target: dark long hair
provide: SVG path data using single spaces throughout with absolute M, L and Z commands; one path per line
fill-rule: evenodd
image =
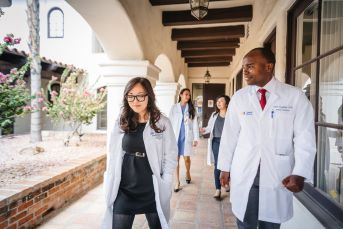
M 190 94 L 190 97 L 190 98 L 188 102 L 186 103 L 188 103 L 188 107 L 189 117 L 190 119 L 194 119 L 195 115 L 195 109 L 192 102 L 192 98 Z M 181 100 L 181 99 L 180 95 L 184 93 L 186 91 L 188 91 L 190 93 L 190 89 L 186 88 L 183 88 L 180 92 L 178 102 L 182 101 Z
M 228 107 L 230 101 L 230 97 L 226 95 L 221 95 L 216 98 L 216 102 L 217 104 L 217 102 L 220 98 L 224 98 L 224 99 L 226 103 L 226 107 Z M 217 106 L 218 105 L 215 105 L 215 114 L 218 114 L 220 111 Z
M 142 85 L 147 94 L 148 98 L 147 110 L 150 116 L 149 121 L 151 128 L 155 130 L 155 132 L 160 133 L 164 131 L 164 128 L 158 128 L 157 123 L 161 117 L 161 112 L 157 107 L 155 103 L 155 95 L 152 87 L 150 81 L 145 78 L 141 77 L 137 77 L 130 80 L 127 84 L 124 90 L 122 105 L 123 103 L 122 110 L 120 117 L 120 128 L 127 133 L 128 132 L 136 130 L 138 123 L 138 114 L 133 111 L 130 107 L 126 97 L 130 91 L 134 88 L 135 85 L 140 84 Z

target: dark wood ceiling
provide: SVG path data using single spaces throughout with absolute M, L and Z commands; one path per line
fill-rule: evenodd
M 155 6 L 164 5 L 182 4 L 189 4 L 189 0 L 150 0 L 151 5 Z M 220 1 L 226 1 L 224 0 L 210 0 L 211 2 Z
M 164 26 L 188 25 L 201 24 L 222 23 L 243 22 L 247 22 L 251 21 L 252 17 L 252 8 L 251 4 L 246 6 L 235 7 L 229 8 L 209 9 L 207 16 L 200 20 L 194 20 L 194 17 L 191 15 L 189 10 L 179 11 L 163 11 L 162 16 L 162 22 Z
M 211 8 L 212 2 L 232 2 L 229 0 L 210 0 L 208 14 L 202 20 L 198 20 L 191 15 L 189 0 L 149 0 L 152 6 L 159 6 L 163 8 L 168 8 L 168 10 L 162 10 L 162 24 L 165 26 L 172 26 L 171 40 L 177 41 L 177 49 L 181 51 L 181 55 L 185 60 L 189 67 L 225 66 L 229 65 L 235 53 L 235 49 L 239 47 L 240 39 L 245 36 L 245 24 L 251 21 L 253 16 L 253 9 L 252 5 L 246 5 L 230 7 L 219 7 Z M 181 8 L 184 10 L 174 10 L 176 4 L 188 4 Z M 196 25 L 202 25 L 200 27 Z

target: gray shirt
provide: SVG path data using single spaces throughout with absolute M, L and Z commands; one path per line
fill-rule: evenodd
M 218 116 L 215 122 L 213 130 L 213 137 L 221 137 L 224 124 L 225 118 L 222 118 L 218 113 Z

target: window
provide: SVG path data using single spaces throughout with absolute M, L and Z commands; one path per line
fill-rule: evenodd
M 317 155 L 315 169 L 315 179 L 314 186 L 306 185 L 305 192 L 314 200 L 339 223 L 343 224 L 343 211 L 343 107 L 343 17 L 343 1 L 331 0 L 307 0 L 303 1 L 297 1 L 293 8 L 289 11 L 288 25 L 289 35 L 288 39 L 287 50 L 292 50 L 288 53 L 287 66 L 288 77 L 286 81 L 303 90 L 314 107 L 315 113 L 317 141 Z M 318 215 L 318 219 L 325 225 L 325 217 Z
M 64 16 L 63 11 L 59 8 L 55 7 L 50 10 L 48 14 L 48 38 L 63 38 L 64 36 Z

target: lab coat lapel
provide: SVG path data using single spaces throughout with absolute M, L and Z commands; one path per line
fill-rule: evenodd
M 271 87 L 268 89 L 270 94 L 265 107 L 263 111 L 265 113 L 272 107 L 279 98 L 278 91 L 282 89 L 280 88 L 279 90 L 278 85 L 278 81 L 275 79 L 273 79 Z
M 271 92 L 266 104 L 265 109 L 264 107 L 263 113 L 266 113 L 273 105 L 277 101 L 279 97 L 275 92 L 273 93 Z

